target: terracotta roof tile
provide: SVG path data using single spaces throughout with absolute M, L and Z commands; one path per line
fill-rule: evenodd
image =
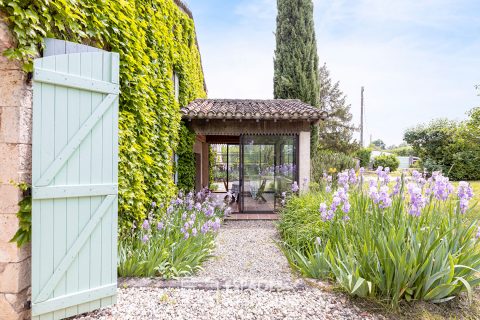
M 296 99 L 251 100 L 231 99 L 196 99 L 187 106 L 182 109 L 183 117 L 187 119 L 251 119 L 268 120 L 270 119 L 303 120 L 315 121 L 321 119 L 322 110 L 315 108 Z

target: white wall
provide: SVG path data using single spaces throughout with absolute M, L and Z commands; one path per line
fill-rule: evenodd
M 299 173 L 299 179 L 298 183 L 302 191 L 306 189 L 304 186 L 304 179 L 306 178 L 310 183 L 310 176 L 311 168 L 310 164 L 311 160 L 310 149 L 310 131 L 306 132 L 300 132 L 299 137 L 299 161 L 298 165 Z

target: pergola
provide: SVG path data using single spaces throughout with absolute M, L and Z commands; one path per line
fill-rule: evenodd
M 294 99 L 249 100 L 229 99 L 197 99 L 182 109 L 183 119 L 197 135 L 195 146 L 197 173 L 196 189 L 209 186 L 209 144 L 231 146 L 226 149 L 237 149 L 239 164 L 231 167 L 228 158 L 223 160 L 220 153 L 219 158 L 227 173 L 224 192 L 231 191 L 236 194 L 240 212 L 271 212 L 276 209 L 282 193 L 289 190 L 295 181 L 301 189 L 306 186 L 303 181 L 310 178 L 310 136 L 311 126 L 326 118 L 326 112 Z M 228 170 L 235 170 L 235 181 L 228 181 Z

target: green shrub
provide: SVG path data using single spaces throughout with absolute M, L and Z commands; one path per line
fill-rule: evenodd
M 388 167 L 392 172 L 397 170 L 400 164 L 400 162 L 396 156 L 391 154 L 383 154 L 374 158 L 373 163 L 373 168 L 376 169 L 379 167 L 387 168 Z
M 416 156 L 415 152 L 411 146 L 405 146 L 403 147 L 398 147 L 393 149 L 387 150 L 392 153 L 393 153 L 398 156 L 402 156 L 407 157 L 412 156 Z
M 340 176 L 339 187 L 334 194 L 318 192 L 290 198 L 280 214 L 279 230 L 284 242 L 283 249 L 292 267 L 307 277 L 332 279 L 342 288 L 353 295 L 374 297 L 397 308 L 401 300 L 424 300 L 436 302 L 448 301 L 463 291 L 472 299 L 472 288 L 480 283 L 479 273 L 480 269 L 480 230 L 475 222 L 469 223 L 466 218 L 473 208 L 468 208 L 468 202 L 471 197 L 471 190 L 467 183 L 461 183 L 456 196 L 451 184 L 442 175 L 436 175 L 427 181 L 417 172 L 413 172 L 413 178 L 400 177 L 392 190 L 389 186 L 389 174 L 381 170 L 378 181 L 371 186 L 363 182 L 363 177 L 352 177 L 352 173 L 347 174 L 347 182 Z
M 143 224 L 135 228 L 128 234 L 122 235 L 119 240 L 118 253 L 119 257 L 118 268 L 119 276 L 155 277 L 169 278 L 190 275 L 201 269 L 201 265 L 210 255 L 215 246 L 214 239 L 222 219 L 225 214 L 225 207 L 223 203 L 219 204 L 208 194 L 205 200 L 201 198 L 195 198 L 191 193 L 185 197 L 181 196 L 171 203 L 163 215 L 161 208 L 157 209 L 154 205 Z
M 328 173 L 332 175 L 335 179 L 337 173 L 349 168 L 355 167 L 356 163 L 355 159 L 343 153 L 336 152 L 330 151 L 318 151 L 314 157 L 311 162 L 312 174 L 312 181 L 316 183 L 321 185 L 324 173 Z
M 361 167 L 367 168 L 369 167 L 372 150 L 371 148 L 361 148 L 356 152 L 356 156 L 359 158 Z

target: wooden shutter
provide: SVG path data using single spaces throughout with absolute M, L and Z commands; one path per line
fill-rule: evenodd
M 32 318 L 37 319 L 59 319 L 86 312 L 115 303 L 116 299 L 117 229 L 118 129 L 119 59 L 118 53 L 100 52 L 87 52 L 50 56 L 34 60 L 33 95 L 32 182 Z

